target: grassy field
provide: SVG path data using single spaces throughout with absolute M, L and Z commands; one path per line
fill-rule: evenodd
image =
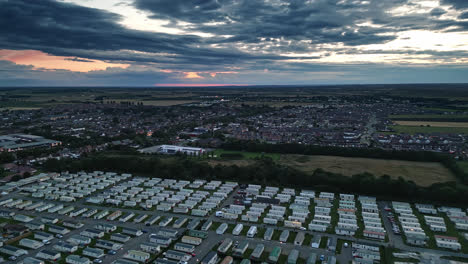
M 392 178 L 396 178 L 400 176 L 408 180 L 412 180 L 419 185 L 424 186 L 428 186 L 434 183 L 441 182 L 452 181 L 456 180 L 455 176 L 446 168 L 442 164 L 434 162 L 418 162 L 394 160 L 388 160 L 364 158 L 353 158 L 333 156 L 315 156 L 293 155 L 282 155 L 279 163 L 290 166 L 305 172 L 313 172 L 316 168 L 321 168 L 327 171 L 338 173 L 348 176 L 364 172 L 368 172 L 378 176 L 386 174 L 391 176 Z
M 376 176 L 389 175 L 393 178 L 397 178 L 400 176 L 407 180 L 411 180 L 421 186 L 429 186 L 434 183 L 452 181 L 456 180 L 455 176 L 446 168 L 442 164 L 434 162 L 419 162 L 395 160 L 388 160 L 365 158 L 355 158 L 332 156 L 326 156 L 316 155 L 312 156 L 306 155 L 259 153 L 242 152 L 215 150 L 216 158 L 208 160 L 208 163 L 214 166 L 218 164 L 228 166 L 232 165 L 245 166 L 255 163 L 254 158 L 259 157 L 262 155 L 270 157 L 276 162 L 282 165 L 291 167 L 307 173 L 313 173 L 316 169 L 320 168 L 330 172 L 337 173 L 347 176 L 367 172 L 371 173 Z M 242 154 L 242 158 L 223 159 L 218 157 L 223 153 L 238 153 Z M 460 164 L 466 166 L 468 172 L 468 162 Z
M 279 160 L 281 155 L 276 153 L 267 153 L 253 152 L 235 151 L 231 151 L 219 149 L 213 151 L 217 158 L 220 158 L 222 154 L 234 154 L 239 155 L 244 159 L 253 159 L 257 158 L 268 157 L 274 160 Z
M 396 131 L 396 133 L 414 134 L 419 133 L 451 133 L 464 134 L 468 134 L 468 127 L 439 127 L 417 126 L 397 125 L 392 125 L 391 128 Z

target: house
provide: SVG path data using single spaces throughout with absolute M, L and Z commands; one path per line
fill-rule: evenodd
M 84 226 L 84 224 L 79 222 L 73 221 L 64 221 L 62 222 L 63 226 L 75 229 L 78 229 Z
M 381 240 L 385 240 L 385 233 L 383 232 L 379 232 L 367 230 L 363 230 L 363 234 L 365 237 L 379 239 Z
M 191 253 L 195 251 L 196 246 L 194 245 L 183 243 L 177 243 L 174 245 L 174 249 L 180 251 L 188 253 Z
M 174 250 L 167 250 L 166 253 L 165 257 L 167 258 L 176 260 L 181 261 L 189 261 L 191 257 L 191 255 L 187 254 L 186 253 Z
M 34 220 L 34 221 L 29 222 L 24 225 L 29 228 L 31 230 L 44 230 L 45 226 L 43 222 L 38 221 Z
M 337 239 L 332 237 L 330 237 L 328 241 L 328 245 L 327 246 L 328 250 L 334 252 L 336 251 Z
M 155 243 L 148 242 L 144 242 L 140 244 L 140 249 L 146 252 L 153 253 L 157 253 L 161 251 L 160 247 L 161 246 Z
M 220 263 L 221 264 L 232 264 L 234 263 L 234 259 L 230 256 L 226 256 Z
M 86 229 L 80 232 L 80 233 L 82 236 L 86 236 L 92 238 L 101 238 L 105 235 L 104 231 L 99 230 L 95 229 Z
M 128 228 L 123 228 L 122 231 L 123 234 L 126 234 L 134 236 L 139 236 L 143 234 L 143 232 L 142 231 L 138 229 Z
M 454 237 L 444 236 L 438 235 L 433 236 L 435 237 L 437 246 L 442 248 L 446 248 L 457 251 L 461 250 L 461 245 L 458 241 L 458 238 Z
M 30 222 L 34 219 L 30 217 L 25 215 L 19 214 L 17 214 L 12 217 L 13 219 L 14 220 L 25 223 Z
M 164 236 L 172 238 L 176 238 L 178 234 L 178 231 L 174 229 L 165 228 L 161 228 L 157 233 L 158 235 L 163 236 Z
M 25 250 L 14 246 L 8 245 L 2 245 L 4 246 L 0 247 L 0 252 L 5 254 L 8 255 L 17 257 L 28 254 L 28 251 Z
M 36 240 L 25 238 L 24 238 L 19 241 L 19 245 L 25 247 L 32 249 L 37 249 L 43 246 L 44 244 L 41 242 Z
M 101 258 L 105 256 L 105 254 L 104 250 L 98 248 L 86 247 L 85 249 L 84 247 L 82 254 L 86 256 L 88 256 L 94 258 Z
M 75 245 L 70 244 L 65 242 L 59 242 L 53 246 L 54 249 L 61 252 L 65 252 L 72 253 L 78 250 L 78 247 Z
M 119 250 L 123 245 L 121 244 L 106 240 L 99 239 L 98 241 L 97 239 L 95 246 L 101 248 L 112 250 Z
M 211 251 L 202 259 L 201 264 L 216 264 L 218 261 L 218 256 L 216 252 L 215 251 Z
M 103 223 L 100 223 L 95 225 L 95 229 L 100 230 L 101 230 L 107 233 L 108 232 L 112 232 L 116 230 L 117 228 L 117 226 L 115 225 Z
M 154 264 L 179 264 L 179 262 L 174 260 L 170 260 L 165 258 L 159 258 L 155 260 Z
M 64 235 L 70 232 L 70 230 L 66 228 L 60 226 L 54 225 L 48 225 L 48 231 L 52 233 Z
M 89 237 L 77 234 L 75 234 L 66 240 L 71 244 L 80 246 L 81 245 L 86 245 L 91 243 L 92 239 Z
M 111 240 L 124 243 L 130 240 L 131 238 L 130 236 L 121 234 L 120 233 L 116 233 L 111 235 L 110 240 Z
M 130 250 L 126 253 L 124 257 L 129 259 L 134 260 L 141 262 L 145 262 L 150 259 L 150 254 L 146 252 L 135 250 Z
M 65 260 L 67 264 L 91 264 L 91 263 L 90 259 L 76 255 L 68 255 Z
M 199 245 L 204 241 L 201 238 L 189 236 L 183 236 L 181 240 L 184 243 L 195 245 Z
M 298 232 L 298 233 L 294 241 L 294 245 L 302 245 L 303 242 L 305 238 L 305 234 L 302 232 Z
M 313 248 L 319 248 L 319 247 L 321 240 L 321 236 L 319 235 L 315 235 L 315 237 L 314 235 L 312 239 L 311 246 Z
M 281 234 L 280 235 L 279 241 L 282 242 L 286 242 L 288 238 L 290 233 L 289 232 L 288 230 L 283 230 Z
M 139 263 L 134 261 L 123 259 L 118 259 L 114 261 L 113 260 L 112 264 L 139 264 Z M 176 264 L 178 264 L 177 262 Z
M 61 254 L 62 253 L 51 250 L 40 250 L 36 255 L 37 258 L 48 260 L 55 261 L 61 258 Z
M 151 234 L 150 237 L 150 242 L 152 243 L 156 243 L 162 246 L 162 247 L 166 247 L 170 245 L 172 243 L 172 239 L 170 237 L 162 236 L 154 234 Z
M 246 240 L 245 240 L 241 242 L 236 246 L 234 247 L 233 251 L 233 255 L 236 256 L 243 256 L 243 255 L 247 249 L 249 245 L 249 242 Z
M 35 258 L 29 257 L 27 257 L 23 259 L 23 264 L 45 264 L 45 262 L 41 260 Z
M 19 236 L 27 233 L 29 230 L 26 226 L 18 224 L 6 224 L 3 228 L 3 232 L 9 235 L 11 234 L 12 235 Z
M 41 222 L 42 222 L 46 224 L 55 224 L 60 220 L 56 219 L 58 218 L 45 216 L 41 218 Z
M 4 217 L 7 218 L 11 217 L 15 215 L 15 213 L 13 212 L 2 210 L 0 210 L 0 217 Z M 0 204 L 1 206 L 1 201 Z
M 250 259 L 257 260 L 259 260 L 265 249 L 265 246 L 262 244 L 257 244 L 252 253 L 250 256 Z
M 55 237 L 52 234 L 44 232 L 42 232 L 36 231 L 38 232 L 34 232 L 34 239 L 37 239 L 41 241 L 47 240 L 48 241 L 52 240 Z

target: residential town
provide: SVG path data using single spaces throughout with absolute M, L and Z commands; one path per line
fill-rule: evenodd
M 135 101 L 100 100 L 49 105 L 35 109 L 3 110 L 0 115 L 0 221 L 2 232 L 0 259 L 8 263 L 63 263 L 78 264 L 101 263 L 125 264 L 146 263 L 180 264 L 257 263 L 428 263 L 451 263 L 468 258 L 468 220 L 465 195 L 467 150 L 465 123 L 468 119 L 466 111 L 413 98 L 380 96 L 355 96 L 269 97 L 245 96 L 237 94 L 227 95 L 202 95 L 185 103 L 161 106 Z

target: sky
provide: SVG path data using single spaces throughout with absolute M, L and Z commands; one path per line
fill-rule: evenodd
M 392 83 L 468 83 L 468 0 L 226 0 L 0 0 L 0 86 L 186 86 L 361 84 Z

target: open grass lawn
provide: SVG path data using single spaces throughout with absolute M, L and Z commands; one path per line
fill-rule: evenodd
M 216 155 L 216 158 L 221 159 L 230 159 L 228 158 L 223 158 L 222 156 L 223 154 L 230 155 L 235 155 L 239 157 L 233 158 L 234 159 L 253 159 L 257 158 L 268 157 L 274 160 L 279 160 L 281 155 L 282 154 L 272 153 L 251 152 L 237 151 L 233 151 L 218 149 L 214 150 L 214 155 Z
M 391 128 L 396 131 L 396 133 L 412 134 L 423 133 L 449 133 L 464 134 L 468 134 L 468 127 L 443 127 L 425 126 L 421 126 L 399 125 L 392 125 Z M 419 124 L 423 121 L 418 121 Z M 425 122 L 428 123 L 432 123 L 430 122 Z
M 320 246 L 318 247 L 323 249 L 327 247 L 328 237 L 324 236 L 321 238 L 321 240 L 319 245 Z
M 388 160 L 364 158 L 355 158 L 332 156 L 323 156 L 319 155 L 315 156 L 297 155 L 282 155 L 279 161 L 280 164 L 293 167 L 310 174 L 318 168 L 335 173 L 339 173 L 346 176 L 351 176 L 358 173 L 369 172 L 376 176 L 389 175 L 393 178 L 403 177 L 407 180 L 412 180 L 417 184 L 423 186 L 429 186 L 434 183 L 450 181 L 456 181 L 455 176 L 446 168 L 442 164 L 434 162 L 418 162 L 394 160 Z M 467 167 L 468 170 L 468 162 Z

